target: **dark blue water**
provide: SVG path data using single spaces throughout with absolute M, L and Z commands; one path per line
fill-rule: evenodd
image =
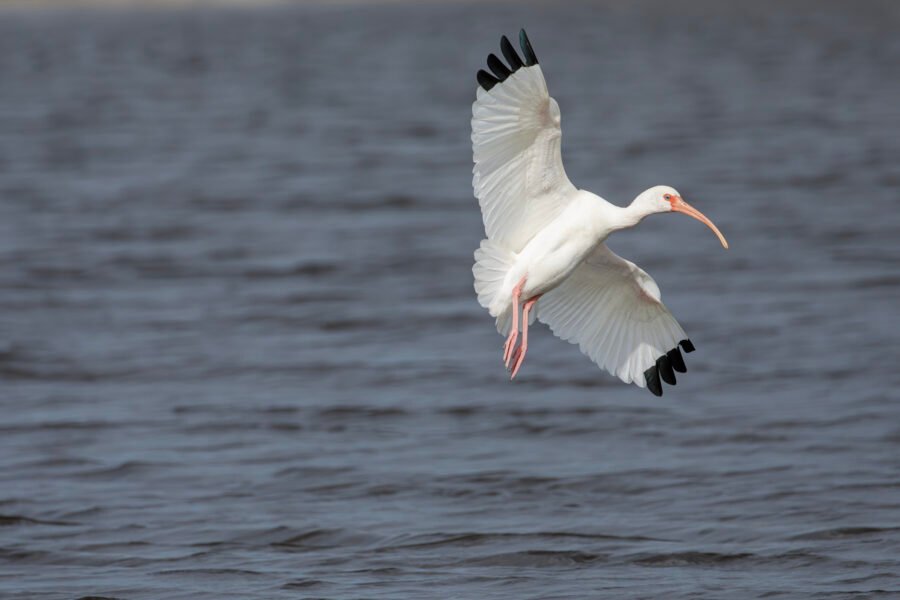
M 0 597 L 14 599 L 435 598 L 900 598 L 900 39 L 900 3 L 772 2 L 743 6 L 713 2 L 571 4 L 412 4 L 234 9 L 0 13 Z M 703 226 L 685 217 L 658 216 L 611 240 L 612 247 L 650 272 L 697 347 L 684 378 L 661 399 L 614 379 L 540 327 L 516 383 L 508 382 L 500 361 L 501 339 L 473 296 L 470 267 L 483 228 L 471 190 L 470 115 L 476 72 L 500 38 L 526 26 L 563 115 L 563 156 L 572 181 L 621 205 L 652 184 L 669 183 L 718 224 L 732 245 L 726 252 Z

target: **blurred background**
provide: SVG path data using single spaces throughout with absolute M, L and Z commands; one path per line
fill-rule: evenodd
M 900 3 L 888 1 L 632 2 L 432 2 L 255 3 L 13 2 L 0 11 L 0 598 L 598 598 L 887 597 L 900 593 L 900 272 Z M 474 298 L 470 268 L 483 228 L 471 187 L 470 114 L 477 68 L 521 27 L 526 27 L 563 116 L 563 158 L 572 182 L 623 206 L 651 184 L 671 184 L 719 225 L 732 245 L 726 252 L 703 225 L 682 217 L 656 217 L 612 239 L 610 246 L 651 273 L 699 351 L 687 357 L 689 372 L 661 398 L 619 382 L 540 327 L 520 376 L 510 384 L 500 361 L 502 339 Z

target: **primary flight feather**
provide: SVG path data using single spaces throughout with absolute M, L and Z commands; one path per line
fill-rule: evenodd
M 500 41 L 505 63 L 492 53 L 486 62 L 491 73 L 480 69 L 472 120 L 473 188 L 480 205 L 487 237 L 475 252 L 474 278 L 479 303 L 495 317 L 498 331 L 507 337 L 502 356 L 514 379 L 524 360 L 528 345 L 528 328 L 535 318 L 547 324 L 556 336 L 578 345 L 592 361 L 620 379 L 662 395 L 662 382 L 676 384 L 675 372 L 687 371 L 681 351 L 693 352 L 693 344 L 660 299 L 660 291 L 652 278 L 640 268 L 612 252 L 604 242 L 612 232 L 634 226 L 651 213 L 678 212 L 690 215 L 710 227 L 726 249 L 728 243 L 711 221 L 684 201 L 673 187 L 655 186 L 638 195 L 628 207 L 618 207 L 592 193 L 575 188 L 565 173 L 560 152 L 561 135 L 559 106 L 549 94 L 540 65 L 524 29 L 519 36 L 522 58 L 504 35 Z

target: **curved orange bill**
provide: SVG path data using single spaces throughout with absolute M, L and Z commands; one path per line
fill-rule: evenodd
M 725 238 L 711 220 L 710 220 L 698 210 L 689 205 L 681 197 L 676 197 L 676 199 L 671 202 L 673 211 L 682 213 L 690 216 L 700 221 L 709 227 L 716 235 L 724 248 L 729 248 L 728 244 Z

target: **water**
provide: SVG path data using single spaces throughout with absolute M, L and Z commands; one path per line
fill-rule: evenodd
M 5 599 L 436 598 L 607 598 L 900 597 L 900 314 L 900 105 L 898 3 L 762 2 L 751 8 L 700 2 L 639 4 L 395 4 L 76 12 L 3 11 L 0 20 L 0 596 Z M 563 115 L 564 159 L 573 182 L 622 205 L 650 184 L 669 183 L 719 224 L 732 246 L 725 252 L 704 226 L 684 217 L 655 217 L 610 243 L 649 271 L 699 350 L 687 357 L 690 372 L 661 399 L 616 381 L 541 328 L 517 382 L 509 384 L 500 363 L 501 340 L 471 291 L 471 255 L 483 232 L 470 184 L 469 114 L 476 70 L 500 38 L 526 25 Z

